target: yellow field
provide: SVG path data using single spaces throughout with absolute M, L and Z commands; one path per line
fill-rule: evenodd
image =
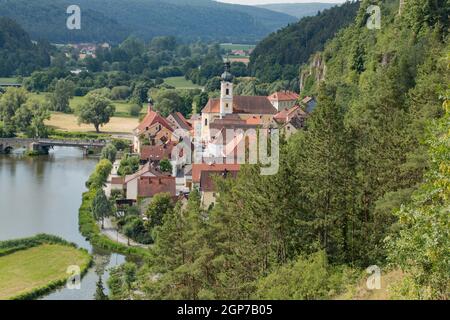
M 44 287 L 53 282 L 67 279 L 70 276 L 66 273 L 68 266 L 77 265 L 82 269 L 88 265 L 89 261 L 89 255 L 85 252 L 79 250 L 72 247 L 60 245 L 43 245 L 17 252 L 0 258 L 0 300 L 3 300 L 15 297 L 19 295 L 28 293 L 40 288 Z
M 93 125 L 88 125 L 84 124 L 78 125 L 78 120 L 76 115 L 70 114 L 58 113 L 54 112 L 51 116 L 51 119 L 45 123 L 47 125 L 53 128 L 64 131 L 89 132 L 95 132 L 95 129 Z M 138 123 L 138 118 L 131 118 L 113 117 L 109 123 L 100 129 L 102 133 L 118 133 L 131 134 L 133 130 L 137 127 Z

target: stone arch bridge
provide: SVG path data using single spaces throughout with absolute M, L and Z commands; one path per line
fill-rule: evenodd
M 101 149 L 109 142 L 104 140 L 67 140 L 45 139 L 31 139 L 9 138 L 0 138 L 0 153 L 9 153 L 15 149 L 25 148 L 30 151 L 35 151 L 44 154 L 48 154 L 49 150 L 56 146 L 67 147 L 75 147 L 82 148 L 87 153 L 89 149 Z

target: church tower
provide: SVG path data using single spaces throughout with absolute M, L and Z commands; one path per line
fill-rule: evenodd
M 233 76 L 230 71 L 231 65 L 228 60 L 225 64 L 225 72 L 222 74 L 220 103 L 220 116 L 222 119 L 225 115 L 233 113 Z

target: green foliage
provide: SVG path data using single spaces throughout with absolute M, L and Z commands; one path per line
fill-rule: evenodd
M 160 168 L 162 172 L 171 173 L 173 168 L 169 160 L 167 159 L 162 159 L 164 160 L 160 161 Z
M 135 242 L 143 244 L 150 244 L 154 242 L 151 236 L 147 227 L 139 214 L 139 211 L 136 212 L 135 209 L 130 209 L 132 210 L 128 210 L 127 215 L 123 218 L 119 219 L 118 224 L 120 229 L 129 239 L 133 239 Z M 135 208 L 137 207 L 130 207 Z
M 102 149 L 101 154 L 101 159 L 106 159 L 113 163 L 115 162 L 117 153 L 117 150 L 114 144 L 110 143 L 109 143 Z
M 105 289 L 103 283 L 102 278 L 100 277 L 96 285 L 96 290 L 94 298 L 96 300 L 109 300 L 107 295 L 104 292 Z
M 120 299 L 125 300 L 131 298 L 131 292 L 133 288 L 133 284 L 137 277 L 137 268 L 135 264 L 128 262 L 112 270 L 108 282 L 108 286 L 111 291 L 111 299 Z
M 79 108 L 78 113 L 78 120 L 80 123 L 93 124 L 98 134 L 100 131 L 100 126 L 109 123 L 110 119 L 114 114 L 115 108 L 111 101 L 103 95 L 96 93 L 91 93 L 87 95 L 86 102 Z
M 308 257 L 299 257 L 294 263 L 290 263 L 285 265 L 258 281 L 256 295 L 257 299 L 266 300 L 315 300 L 330 299 L 346 287 L 342 271 L 336 269 L 329 265 L 325 252 L 319 252 Z
M 142 106 L 138 104 L 133 104 L 130 108 L 129 114 L 134 117 L 138 117 L 140 115 L 142 108 Z
M 38 44 L 33 44 L 28 34 L 23 30 L 21 26 L 11 19 L 4 17 L 4 11 L 0 10 L 2 13 L 2 17 L 0 17 L 0 77 L 7 77 L 13 75 L 29 76 L 35 70 L 50 66 L 50 47 L 48 43 L 39 42 Z
M 2 124 L 2 129 L 0 133 L 2 137 L 10 137 L 14 136 L 18 133 L 24 133 L 29 137 L 35 138 L 40 137 L 47 137 L 48 133 L 48 128 L 45 126 L 44 121 L 50 119 L 50 114 L 46 107 L 34 100 L 30 99 L 28 93 L 23 89 L 9 88 L 6 93 L 0 96 L 0 120 Z
M 149 225 L 152 229 L 163 224 L 163 220 L 165 215 L 172 214 L 174 208 L 174 204 L 171 195 L 167 193 L 160 193 L 162 194 L 157 194 L 153 197 L 151 202 L 148 207 L 146 213 L 149 219 Z
M 89 178 L 86 184 L 88 188 L 93 189 L 102 189 L 112 169 L 112 163 L 107 159 L 102 159 L 97 165 L 94 171 Z
M 334 37 L 338 30 L 349 25 L 354 19 L 359 6 L 359 2 L 348 2 L 338 7 L 334 7 L 323 11 L 315 17 L 308 17 L 301 19 L 298 23 L 292 24 L 272 34 L 259 43 L 251 55 L 251 61 L 249 67 L 253 76 L 255 76 L 264 82 L 273 82 L 279 79 L 284 79 L 291 80 L 297 76 L 297 71 L 300 65 L 307 62 L 311 55 L 318 51 L 323 50 L 326 41 Z
M 92 202 L 91 210 L 93 215 L 96 220 L 97 221 L 101 221 L 102 225 L 102 230 L 104 227 L 104 219 L 109 217 L 113 215 L 113 208 L 111 204 L 107 198 L 103 190 L 99 189 L 96 193 L 94 198 Z
M 120 176 L 124 176 L 133 174 L 138 171 L 140 163 L 140 158 L 137 156 L 132 156 L 128 154 L 126 154 L 121 161 L 119 166 L 118 173 Z
M 74 92 L 74 83 L 69 80 L 60 79 L 56 83 L 55 88 L 49 99 L 50 107 L 51 110 L 61 112 L 65 112 L 67 113 L 71 111 L 70 106 L 70 100 L 73 96 Z
M 449 216 L 450 204 L 450 111 L 447 91 L 445 116 L 441 119 L 433 122 L 430 126 L 431 133 L 428 143 L 430 150 L 431 166 L 426 175 L 426 181 L 414 194 L 410 204 L 401 208 L 397 213 L 400 231 L 396 239 L 388 239 L 391 260 L 408 273 L 408 277 L 403 284 L 403 298 L 426 299 L 436 299 L 449 300 L 450 278 L 449 274 L 450 266 L 449 256 L 450 240 L 449 228 L 450 224 Z
M 241 6 L 204 1 L 198 1 L 176 0 L 162 3 L 156 0 L 130 0 L 126 3 L 119 0 L 101 0 L 95 1 L 81 0 L 77 3 L 83 10 L 83 28 L 74 33 L 61 25 L 65 20 L 60 18 L 60 8 L 66 8 L 70 5 L 70 1 L 64 0 L 16 0 L 14 6 L 8 5 L 8 2 L 0 2 L 0 11 L 3 15 L 14 19 L 23 25 L 26 30 L 36 39 L 44 38 L 55 43 L 82 42 L 99 42 L 106 41 L 116 43 L 123 41 L 130 33 L 147 40 L 162 35 L 174 35 L 186 40 L 197 40 L 237 42 L 242 41 L 254 41 L 279 28 L 296 20 L 293 16 L 255 7 Z M 213 26 L 215 31 L 211 32 Z

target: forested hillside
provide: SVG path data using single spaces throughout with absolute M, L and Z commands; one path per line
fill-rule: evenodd
M 217 178 L 220 189 L 218 204 L 208 211 L 201 209 L 199 194 L 193 191 L 185 208 L 179 205 L 165 213 L 162 225 L 156 233 L 156 241 L 151 262 L 135 273 L 137 267 L 127 263 L 114 272 L 110 284 L 113 298 L 129 299 L 137 291 L 152 299 L 327 299 L 345 292 L 365 274 L 365 269 L 372 265 L 380 266 L 383 275 L 391 270 L 402 270 L 402 278 L 389 289 L 390 298 L 431 299 L 448 299 L 450 278 L 449 251 L 450 164 L 449 117 L 449 79 L 448 8 L 446 0 L 409 0 L 399 16 L 398 0 L 376 1 L 382 10 L 382 27 L 379 31 L 366 29 L 366 8 L 374 2 L 364 0 L 353 24 L 341 32 L 326 46 L 323 55 L 327 71 L 324 81 L 311 83 L 309 91 L 318 95 L 318 104 L 308 123 L 308 129 L 298 133 L 282 144 L 280 170 L 275 176 L 261 176 L 259 168 L 254 166 L 244 167 L 237 180 Z M 131 273 L 136 275 L 135 281 L 124 281 Z
M 307 16 L 315 16 L 318 12 L 323 10 L 328 9 L 338 4 L 336 3 L 276 3 L 272 4 L 260 5 L 257 7 L 259 7 L 279 12 L 288 14 L 296 17 L 300 19 Z
M 46 67 L 50 65 L 50 46 L 46 43 L 41 42 L 37 44 L 32 43 L 29 36 L 17 23 L 10 19 L 0 17 L 0 77 L 7 77 L 13 75 L 20 75 L 24 76 L 41 67 Z
M 251 56 L 250 68 L 253 75 L 265 82 L 272 82 L 281 78 L 287 80 L 291 80 L 298 75 L 298 67 L 307 61 L 312 54 L 323 49 L 326 41 L 333 37 L 339 30 L 354 21 L 359 4 L 358 2 L 348 3 L 326 10 L 315 16 L 301 19 L 298 23 L 293 24 L 272 34 L 259 43 L 253 52 Z
M 75 3 L 81 7 L 81 30 L 67 30 L 66 25 L 66 8 L 74 3 L 68 0 L 0 0 L 0 15 L 12 18 L 22 25 L 30 34 L 34 38 L 44 38 L 54 42 L 106 41 L 111 42 L 122 42 L 130 33 L 147 41 L 156 36 L 172 35 L 184 40 L 213 40 L 220 41 L 253 42 L 262 38 L 275 30 L 295 21 L 295 17 L 261 8 L 218 3 L 210 0 L 198 0 L 194 1 L 178 0 L 163 1 L 156 0 L 80 0 Z

